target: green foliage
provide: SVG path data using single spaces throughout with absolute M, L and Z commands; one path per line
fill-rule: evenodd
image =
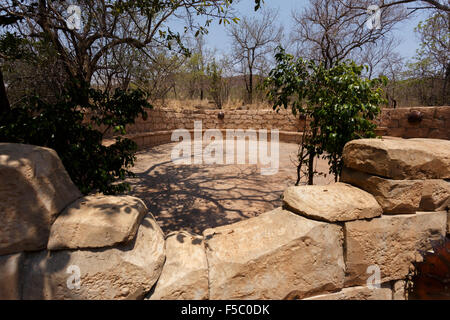
M 208 75 L 210 85 L 209 86 L 209 93 L 217 107 L 222 110 L 223 101 L 222 94 L 223 84 L 222 75 L 222 71 L 221 69 L 215 61 L 211 62 L 213 63 L 208 64 L 207 69 L 207 77 Z
M 93 191 L 98 191 L 107 194 L 114 194 L 123 192 L 129 188 L 128 184 L 118 182 L 133 174 L 128 169 L 133 165 L 137 146 L 133 141 L 117 137 L 114 144 L 108 146 L 102 145 L 103 133 L 95 129 L 92 124 L 101 125 L 106 128 L 111 128 L 117 133 L 125 133 L 125 124 L 134 123 L 134 119 L 139 115 L 146 116 L 145 108 L 151 107 L 147 102 L 142 92 L 138 91 L 126 92 L 117 89 L 111 97 L 102 92 L 92 89 L 88 89 L 89 103 L 82 106 L 76 103 L 74 97 L 75 93 L 70 91 L 58 103 L 48 104 L 36 97 L 28 99 L 21 105 L 14 108 L 0 118 L 0 141 L 6 142 L 21 143 L 43 146 L 56 150 L 70 176 L 82 193 L 86 194 Z
M 20 59 L 24 58 L 29 54 L 25 47 L 27 41 L 23 38 L 19 37 L 16 33 L 6 32 L 0 36 L 0 56 L 9 59 Z
M 342 154 L 345 144 L 353 139 L 375 137 L 374 130 L 377 126 L 371 122 L 379 112 L 379 105 L 384 102 L 382 90 L 378 87 L 383 83 L 387 83 L 385 78 L 371 80 L 362 78 L 363 67 L 349 61 L 339 63 L 331 68 L 325 68 L 323 64 L 317 64 L 312 61 L 306 61 L 301 58 L 297 59 L 281 50 L 276 56 L 277 66 L 271 71 L 269 76 L 265 81 L 265 85 L 268 89 L 268 96 L 274 105 L 274 109 L 291 106 L 294 114 L 302 113 L 309 121 L 309 132 L 305 135 L 304 144 L 310 155 L 323 157 L 329 160 L 330 172 L 337 178 L 340 174 L 343 165 L 342 160 Z
M 450 98 L 448 87 L 450 80 L 450 58 L 449 54 L 450 46 L 450 18 L 448 14 L 440 13 L 435 13 L 423 22 L 419 23 L 415 30 L 419 37 L 420 41 L 420 47 L 417 51 L 413 62 L 407 64 L 406 77 L 414 81 L 414 96 L 419 96 L 419 103 L 426 105 L 447 105 Z

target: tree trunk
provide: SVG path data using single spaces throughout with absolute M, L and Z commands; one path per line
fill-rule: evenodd
M 10 109 L 10 104 L 8 99 L 4 82 L 3 75 L 1 68 L 0 69 L 0 114 L 2 115 L 8 112 L 11 108 Z
M 308 165 L 308 185 L 313 185 L 314 183 L 314 163 L 315 153 L 313 152 L 311 152 L 309 156 Z
M 252 104 L 253 100 L 253 71 L 251 67 L 249 70 L 249 83 L 248 96 L 248 100 L 249 104 Z
M 443 88 L 442 97 L 442 105 L 448 105 L 447 96 L 448 96 L 447 89 L 450 76 L 450 65 L 449 63 L 446 67 L 446 72 L 445 72 Z

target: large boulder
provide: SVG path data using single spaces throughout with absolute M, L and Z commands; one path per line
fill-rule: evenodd
M 151 300 L 204 300 L 209 298 L 208 267 L 203 239 L 203 237 L 185 232 L 176 232 L 169 235 L 166 239 L 166 260 L 160 277 L 152 293 L 149 298 Z
M 343 153 L 343 158 L 345 166 L 364 172 L 383 177 L 400 180 L 403 179 L 450 179 L 450 141 L 446 140 L 430 139 L 362 139 L 352 141 L 346 144 Z
M 0 255 L 26 251 L 40 250 L 46 247 L 51 226 L 62 209 L 82 195 L 71 180 L 55 151 L 51 149 L 29 145 L 20 144 L 0 143 L 0 212 L 2 212 L 2 222 L 0 226 Z
M 22 283 L 24 299 L 79 299 L 83 300 L 100 299 L 132 299 L 143 298 L 155 284 L 161 273 L 165 259 L 164 238 L 163 234 L 150 212 L 143 220 L 134 239 L 128 243 L 119 245 L 113 248 L 76 250 L 44 251 L 28 254 L 24 267 Z
M 379 266 L 381 274 L 381 283 L 393 280 L 405 279 L 410 270 L 411 262 L 420 259 L 420 251 L 425 251 L 431 249 L 431 241 L 440 239 L 445 235 L 447 216 L 446 212 L 420 212 L 410 215 L 404 215 L 384 216 L 367 221 L 354 221 L 345 223 L 346 263 L 346 286 L 359 285 L 366 285 L 366 280 L 374 274 L 368 271 L 368 266 Z
M 22 253 L 17 253 L 10 255 L 0 256 L 0 300 L 17 300 L 21 299 L 21 286 L 20 281 L 21 267 L 23 262 L 24 254 Z
M 286 189 L 283 195 L 283 201 L 285 206 L 297 213 L 310 218 L 329 222 L 346 221 L 376 217 L 382 215 L 382 210 L 380 206 L 372 195 L 362 190 L 343 183 L 336 183 L 336 184 L 324 186 L 302 186 L 290 187 Z
M 339 292 L 315 296 L 303 300 L 392 300 L 393 295 L 391 288 L 371 288 L 364 286 L 357 286 L 355 287 L 344 288 Z
M 343 286 L 344 274 L 343 249 L 342 245 L 343 235 L 341 226 L 307 219 L 279 208 L 273 211 L 265 213 L 257 217 L 226 226 L 205 230 L 204 234 L 209 270 L 210 299 L 214 300 L 225 299 L 281 299 L 291 296 L 302 298 L 310 295 L 339 290 Z
M 387 179 L 348 168 L 343 168 L 340 181 L 351 184 L 368 192 L 374 196 L 382 208 L 384 213 L 388 214 L 393 213 L 414 213 L 419 210 L 421 201 L 423 185 L 423 180 L 397 180 Z
M 138 227 L 142 219 L 148 211 L 144 203 L 140 199 L 129 196 L 114 196 L 94 195 L 81 198 L 68 206 L 58 217 L 52 226 L 47 247 L 49 250 L 66 249 L 99 248 L 113 246 L 120 243 L 127 242 L 134 238 Z

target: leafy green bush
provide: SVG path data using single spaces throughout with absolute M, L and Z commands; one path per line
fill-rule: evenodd
M 0 119 L 0 141 L 44 146 L 54 149 L 58 154 L 73 181 L 84 194 L 95 191 L 111 194 L 121 193 L 128 189 L 129 185 L 119 181 L 133 175 L 129 168 L 134 164 L 137 145 L 129 139 L 115 138 L 115 143 L 109 146 L 102 145 L 103 136 L 106 130 L 112 128 L 116 133 L 125 134 L 125 125 L 134 123 L 134 119 L 140 115 L 145 119 L 147 115 L 144 109 L 150 107 L 141 91 L 126 92 L 121 90 L 116 90 L 111 96 L 103 92 L 87 88 L 85 93 L 69 92 L 57 104 L 49 104 L 36 97 L 27 99 L 24 103 L 11 109 L 8 113 L 2 115 Z M 86 104 L 80 105 L 74 101 L 84 100 L 74 98 L 84 94 L 88 97 Z M 96 129 L 93 125 L 105 127 L 104 133 Z
M 371 122 L 380 111 L 379 105 L 384 102 L 383 95 L 380 85 L 387 82 L 385 78 L 371 80 L 363 78 L 362 74 L 364 67 L 357 65 L 351 61 L 341 62 L 330 68 L 326 68 L 323 64 L 312 61 L 306 61 L 301 58 L 296 59 L 281 49 L 276 56 L 277 66 L 271 71 L 269 76 L 265 81 L 265 85 L 268 89 L 268 96 L 274 104 L 274 109 L 291 106 L 294 114 L 301 113 L 309 120 L 303 139 L 303 149 L 308 155 L 301 160 L 307 159 L 309 181 L 312 185 L 313 165 L 314 157 L 319 156 L 328 159 L 330 166 L 330 173 L 334 174 L 337 180 L 342 169 L 342 154 L 345 144 L 354 139 L 375 137 L 375 124 Z

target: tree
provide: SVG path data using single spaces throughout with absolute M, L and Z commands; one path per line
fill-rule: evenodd
M 66 10 L 71 1 L 26 0 L 22 1 L 8 0 L 0 3 L 0 23 L 19 33 L 14 39 L 25 40 L 34 48 L 42 42 L 49 51 L 49 57 L 60 63 L 66 76 L 64 93 L 53 104 L 36 97 L 25 97 L 13 108 L 2 102 L 0 118 L 0 141 L 26 143 L 50 147 L 57 151 L 71 177 L 83 193 L 95 192 L 114 193 L 126 190 L 127 185 L 119 182 L 132 174 L 128 168 L 133 165 L 137 145 L 132 140 L 120 138 L 125 134 L 125 125 L 132 123 L 139 116 L 146 117 L 146 108 L 150 107 L 145 94 L 139 90 L 127 90 L 140 56 L 136 52 L 149 56 L 149 52 L 164 48 L 170 50 L 186 52 L 180 35 L 171 31 L 166 24 L 170 17 L 186 19 L 188 29 L 197 29 L 198 33 L 204 32 L 213 19 L 226 21 L 232 1 L 195 0 L 95 1 L 79 1 L 83 22 L 82 29 L 71 28 L 67 22 Z M 103 135 L 111 128 L 116 135 L 115 143 L 108 146 L 102 145 Z M 192 15 L 200 15 L 207 18 L 205 25 L 195 24 L 192 19 Z M 5 53 L 12 50 L 14 41 L 1 41 L 6 47 Z M 98 88 L 104 75 L 107 79 L 105 88 Z M 0 99 L 7 97 L 0 87 Z
M 326 68 L 330 68 L 342 61 L 348 59 L 352 59 L 361 63 L 362 52 L 369 46 L 378 46 L 389 34 L 395 25 L 402 20 L 406 19 L 407 15 L 403 8 L 393 7 L 386 8 L 383 13 L 381 28 L 368 28 L 366 25 L 369 16 L 366 12 L 367 6 L 362 12 L 358 7 L 366 2 L 363 0 L 352 0 L 351 3 L 360 5 L 355 8 L 335 0 L 310 0 L 310 5 L 301 11 L 294 11 L 292 15 L 297 27 L 294 31 L 291 36 L 292 41 L 297 43 L 297 50 L 298 56 L 302 55 L 317 62 L 322 62 Z
M 172 31 L 167 25 L 169 19 L 178 18 L 183 19 L 188 23 L 187 28 L 195 30 L 199 33 L 204 32 L 213 19 L 228 19 L 232 1 L 228 0 L 221 1 L 207 0 L 164 0 L 142 1 L 126 1 L 82 0 L 77 3 L 81 9 L 83 25 L 80 30 L 68 27 L 66 19 L 67 15 L 66 11 L 71 1 L 58 1 L 38 0 L 21 1 L 7 0 L 0 5 L 0 16 L 8 16 L 19 20 L 14 25 L 24 37 L 45 38 L 52 43 L 64 65 L 64 69 L 77 87 L 81 89 L 90 83 L 93 76 L 98 71 L 109 67 L 103 58 L 111 54 L 113 50 L 120 46 L 124 45 L 144 51 L 160 46 L 172 48 L 176 44 L 183 51 L 180 34 Z M 201 15 L 206 17 L 205 25 L 194 22 L 193 15 Z
M 323 63 L 317 63 L 311 60 L 307 62 L 301 58 L 296 59 L 281 49 L 276 56 L 277 65 L 271 72 L 265 83 L 269 98 L 273 103 L 274 109 L 291 107 L 294 115 L 303 114 L 309 121 L 308 126 L 305 127 L 302 147 L 304 151 L 299 154 L 299 167 L 307 166 L 308 184 L 313 184 L 314 170 L 314 159 L 319 156 L 328 159 L 330 166 L 330 173 L 334 174 L 337 181 L 343 166 L 342 154 L 345 144 L 351 140 L 366 137 L 375 137 L 374 130 L 376 125 L 371 122 L 379 112 L 379 105 L 384 101 L 382 97 L 383 91 L 379 88 L 384 79 L 364 79 L 362 75 L 363 67 L 349 61 L 341 62 L 330 68 Z
M 447 90 L 450 77 L 450 58 L 449 54 L 450 50 L 450 13 L 438 12 L 434 14 L 424 22 L 420 22 L 415 30 L 419 35 L 421 43 L 415 59 L 417 64 L 412 64 L 413 67 L 419 64 L 426 65 L 426 68 L 430 76 L 434 78 L 442 79 L 443 83 L 440 104 L 445 105 L 448 103 L 448 94 Z
M 223 86 L 222 71 L 214 59 L 207 67 L 207 74 L 209 82 L 209 93 L 218 109 L 222 109 L 223 103 Z
M 188 89 L 189 98 L 192 99 L 197 95 L 202 101 L 205 97 L 206 83 L 206 71 L 208 64 L 213 60 L 214 52 L 206 47 L 205 40 L 203 36 L 199 36 L 194 39 L 195 42 L 190 50 L 190 55 L 186 61 L 185 65 L 186 77 L 187 77 L 186 82 Z
M 388 8 L 396 6 L 403 6 L 409 4 L 419 5 L 408 9 L 415 11 L 420 10 L 434 9 L 439 10 L 445 12 L 450 12 L 450 5 L 448 4 L 448 0 L 391 0 L 389 1 L 383 0 L 379 6 L 381 10 L 382 9 Z M 373 4 L 373 1 L 367 1 L 363 4 L 354 2 L 356 0 L 337 0 L 349 8 L 357 9 L 362 10 L 367 10 L 369 5 Z
M 268 52 L 273 52 L 274 47 L 281 41 L 283 34 L 283 27 L 277 26 L 278 14 L 277 12 L 265 10 L 262 14 L 261 18 L 251 18 L 245 17 L 237 25 L 233 25 L 230 29 L 230 35 L 233 40 L 233 44 L 232 49 L 235 62 L 240 66 L 240 71 L 244 75 L 248 97 L 247 98 L 248 103 L 252 103 L 254 87 L 254 75 L 258 70 L 261 65 L 267 57 Z

